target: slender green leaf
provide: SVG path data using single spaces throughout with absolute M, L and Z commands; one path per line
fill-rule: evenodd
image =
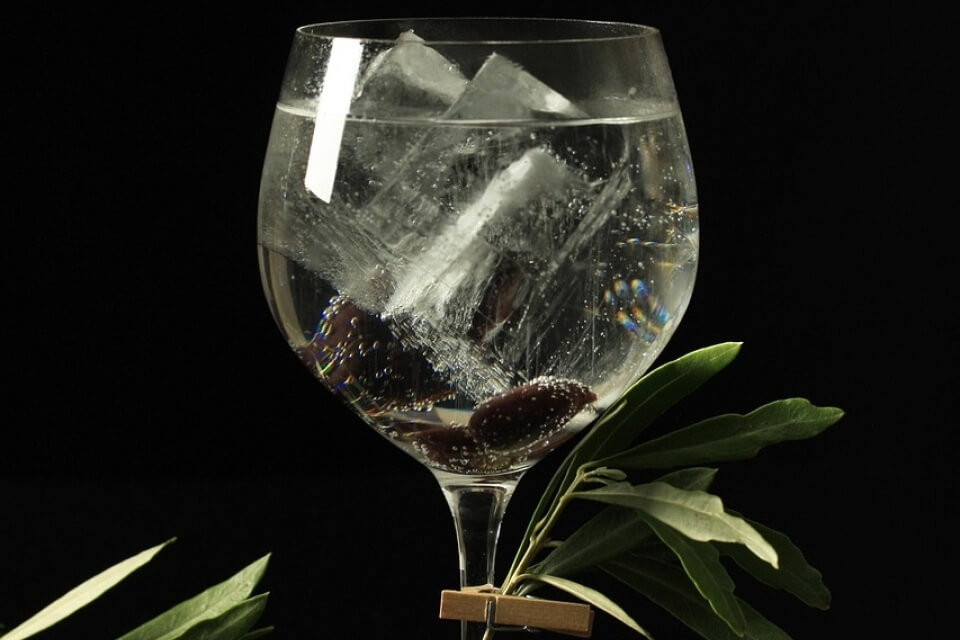
M 756 522 L 749 521 L 777 551 L 780 568 L 775 570 L 765 563 L 759 561 L 739 545 L 724 543 L 717 545 L 720 552 L 730 557 L 742 568 L 759 581 L 770 587 L 790 593 L 806 604 L 817 609 L 826 610 L 830 608 L 831 594 L 823 581 L 821 572 L 809 565 L 804 556 L 787 535 Z
M 620 451 L 634 441 L 655 419 L 703 384 L 732 362 L 739 351 L 741 343 L 723 343 L 689 353 L 648 373 L 630 387 L 596 423 L 572 451 L 571 472 L 587 462 L 599 460 Z
M 534 579 L 541 581 L 578 598 L 583 601 L 596 607 L 635 631 L 652 640 L 650 634 L 633 619 L 625 610 L 599 591 L 570 580 L 550 575 L 536 575 Z
M 734 594 L 735 584 L 720 561 L 720 554 L 712 543 L 694 541 L 680 534 L 673 528 L 662 523 L 642 510 L 637 511 L 663 543 L 675 553 L 688 577 L 698 591 L 706 600 L 714 612 L 739 636 L 743 635 L 746 623 L 743 612 Z
M 587 479 L 594 482 L 601 482 L 608 483 L 611 481 L 618 482 L 626 480 L 628 477 L 626 473 L 619 469 L 607 467 L 600 467 L 595 469 L 591 470 Z
M 264 637 L 274 631 L 274 627 L 268 626 L 251 631 L 242 637 L 241 640 L 255 640 L 259 638 Z
M 32 636 L 62 620 L 87 605 L 135 571 L 150 561 L 157 553 L 176 539 L 171 539 L 163 543 L 141 552 L 121 562 L 116 564 L 79 585 L 20 625 L 2 636 L 2 640 L 20 640 Z
M 777 554 L 773 547 L 750 525 L 743 519 L 727 514 L 719 497 L 702 491 L 688 491 L 674 487 L 667 483 L 658 481 L 642 485 L 616 484 L 570 494 L 576 497 L 643 510 L 659 520 L 673 527 L 693 540 L 731 542 L 743 544 L 759 557 L 773 566 L 777 567 Z
M 119 640 L 172 640 L 200 621 L 219 616 L 249 596 L 265 572 L 270 556 L 267 554 L 249 565 L 228 579 L 177 605 L 124 635 Z
M 807 439 L 817 435 L 842 417 L 842 410 L 831 407 L 816 407 L 804 398 L 792 398 L 769 403 L 745 415 L 729 414 L 714 417 L 643 443 L 633 448 L 605 458 L 603 464 L 620 468 L 636 469 L 647 468 L 666 468 L 751 458 L 766 446 L 784 441 Z
M 603 510 L 580 527 L 560 545 L 552 550 L 550 554 L 542 562 L 532 569 L 533 572 L 563 577 L 574 575 L 581 571 L 592 568 L 629 550 L 651 535 L 650 529 L 637 514 L 636 510 L 612 506 Z
M 586 569 L 594 568 L 601 563 L 617 556 L 645 540 L 652 532 L 635 509 L 611 506 L 603 510 L 579 527 L 565 540 L 551 551 L 546 559 L 530 571 L 564 577 L 568 577 Z M 717 470 L 706 468 L 680 470 L 663 476 L 661 480 L 679 488 L 691 490 L 707 490 L 715 476 Z
M 717 472 L 717 468 L 701 467 L 692 467 L 672 471 L 658 478 L 658 481 L 667 483 L 677 488 L 692 491 L 696 490 L 703 491 L 708 490 L 716 476 Z
M 612 576 L 659 606 L 707 640 L 790 640 L 790 636 L 778 626 L 770 622 L 744 601 L 739 601 L 746 622 L 743 635 L 739 636 L 715 614 L 681 569 L 675 565 L 639 557 L 629 557 L 617 561 L 604 564 L 603 569 Z
M 646 374 L 624 392 L 599 418 L 557 468 L 534 511 L 528 524 L 510 571 L 512 573 L 526 548 L 537 525 L 554 508 L 559 497 L 564 494 L 573 482 L 580 467 L 592 461 L 617 453 L 634 441 L 644 429 L 667 410 L 699 387 L 728 365 L 737 356 L 742 342 L 727 342 L 696 350 L 658 367 Z
M 238 640 L 248 633 L 261 616 L 266 605 L 268 593 L 264 593 L 239 602 L 215 616 L 203 619 L 173 635 L 163 636 L 175 640 Z

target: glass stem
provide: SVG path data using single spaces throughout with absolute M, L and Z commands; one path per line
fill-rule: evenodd
M 460 578 L 460 587 L 494 585 L 496 548 L 506 507 L 523 473 L 492 477 L 474 477 L 450 474 L 434 470 L 434 474 L 437 478 L 451 511 L 456 529 L 459 556 Z M 462 625 L 461 640 L 489 640 L 493 634 L 484 623 L 463 621 Z

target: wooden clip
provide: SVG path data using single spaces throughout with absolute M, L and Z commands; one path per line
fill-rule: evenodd
M 537 629 L 586 638 L 591 637 L 594 612 L 588 604 L 506 595 L 501 595 L 491 585 L 480 587 L 467 587 L 461 590 L 442 590 L 441 595 L 440 618 L 445 619 L 482 622 L 497 626 L 525 628 L 531 630 Z

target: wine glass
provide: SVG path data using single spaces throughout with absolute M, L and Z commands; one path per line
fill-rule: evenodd
M 263 169 L 259 206 L 258 244 L 263 286 L 274 318 L 293 351 L 326 388 L 391 443 L 431 470 L 449 504 L 457 533 L 462 587 L 493 584 L 495 549 L 505 509 L 523 473 L 585 427 L 655 361 L 686 310 L 695 279 L 699 242 L 695 184 L 684 126 L 658 29 L 639 25 L 578 20 L 497 18 L 421 19 L 365 20 L 307 25 L 296 30 L 275 113 Z M 462 638 L 482 637 L 485 623 L 463 623 Z

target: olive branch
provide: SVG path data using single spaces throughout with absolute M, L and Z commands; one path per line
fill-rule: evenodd
M 707 492 L 718 470 L 705 465 L 752 458 L 766 445 L 814 437 L 844 416 L 840 408 L 814 406 L 803 397 L 774 401 L 744 415 L 728 414 L 712 417 L 652 439 L 639 438 L 655 420 L 727 366 L 737 355 L 742 343 L 728 342 L 701 349 L 654 369 L 631 386 L 597 420 L 558 467 L 534 511 L 520 545 L 499 590 L 506 595 L 527 595 L 546 584 L 598 608 L 647 638 L 652 636 L 624 608 L 580 579 L 580 574 L 600 570 L 667 611 L 707 640 L 790 638 L 787 634 L 734 594 L 734 582 L 722 559 L 728 558 L 763 584 L 789 592 L 811 607 L 828 610 L 831 596 L 820 575 L 786 535 L 726 509 L 719 497 Z M 571 502 L 591 501 L 605 506 L 564 539 L 553 539 L 553 533 Z M 664 473 L 640 483 L 632 483 L 630 475 Z
M 271 554 L 267 554 L 227 579 L 176 605 L 121 636 L 118 640 L 255 640 L 272 632 L 272 627 L 254 628 L 266 605 L 268 593 L 251 595 L 266 569 Z M 74 588 L 21 624 L 0 636 L 0 640 L 25 640 L 56 624 L 92 602 L 152 559 L 176 539 L 172 539 L 134 555 L 97 574 Z

